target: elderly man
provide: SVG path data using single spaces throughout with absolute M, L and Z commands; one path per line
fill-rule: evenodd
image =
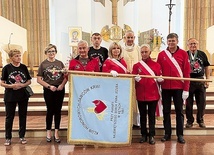
M 209 85 L 209 83 L 207 82 L 203 82 L 191 81 L 190 83 L 189 96 L 187 100 L 186 111 L 186 117 L 187 119 L 186 128 L 191 128 L 193 125 L 194 120 L 193 113 L 193 101 L 194 103 L 193 97 L 195 96 L 196 103 L 197 107 L 197 113 L 196 120 L 199 125 L 199 127 L 204 128 L 205 128 L 204 119 L 203 119 L 206 103 L 205 97 L 206 89 Z M 191 78 L 195 78 L 204 79 L 204 74 L 206 79 L 209 79 L 209 71 L 208 67 L 210 64 L 206 55 L 203 51 L 198 50 L 198 41 L 194 38 L 190 38 L 187 43 L 188 47 L 189 50 L 187 52 L 189 56 L 191 71 L 190 76 Z
M 127 68 L 128 72 L 132 72 L 133 65 L 141 60 L 141 57 L 140 50 L 139 46 L 134 44 L 135 37 L 134 32 L 131 30 L 126 31 L 126 32 L 124 36 L 125 46 L 123 48 L 121 56 L 123 57 L 127 64 Z M 135 103 L 134 102 L 133 113 L 133 125 L 136 126 L 140 126 L 140 116 L 139 112 L 137 108 L 137 104 Z
M 79 54 L 76 58 L 71 60 L 69 64 L 69 70 L 87 71 L 95 72 L 99 72 L 99 58 L 98 56 L 94 58 L 89 58 L 88 53 L 89 48 L 88 45 L 87 41 L 83 40 L 80 40 L 78 43 L 78 45 L 77 50 Z

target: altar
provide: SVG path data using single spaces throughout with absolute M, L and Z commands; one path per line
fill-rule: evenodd
M 0 41 L 0 67 L 2 67 L 6 65 L 10 60 L 9 61 L 8 53 L 10 50 L 11 49 L 17 49 L 21 51 L 22 55 L 22 63 L 23 63 L 28 66 L 28 62 L 27 45 L 27 31 L 25 28 L 21 27 L 20 26 L 1 16 L 0 17 L 0 25 L 2 25 L 0 31 L 1 36 Z

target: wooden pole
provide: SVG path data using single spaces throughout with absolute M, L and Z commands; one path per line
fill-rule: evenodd
M 143 75 L 127 74 L 118 74 L 118 77 L 130 77 L 130 78 L 138 76 L 145 78 L 161 78 L 169 80 L 176 80 L 191 81 L 206 82 L 212 82 L 212 80 L 210 79 L 204 79 L 188 78 L 175 77 L 163 76 L 157 76 Z M 74 71 L 68 70 L 67 73 L 74 74 L 94 75 L 101 76 L 103 75 L 108 76 L 112 76 L 111 73 L 98 72 L 94 72 L 80 71 Z

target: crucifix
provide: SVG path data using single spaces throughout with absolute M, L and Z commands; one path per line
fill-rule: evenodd
M 171 21 L 172 9 L 174 5 L 175 7 L 175 4 L 172 4 L 172 0 L 170 0 L 170 3 L 165 5 L 168 6 L 169 10 L 169 25 L 168 30 L 170 34 L 170 27 Z

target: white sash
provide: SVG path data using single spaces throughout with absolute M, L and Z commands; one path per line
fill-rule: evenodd
M 116 64 L 123 69 L 125 73 L 127 73 L 127 69 L 117 60 L 113 58 L 109 58 L 109 57 L 107 58 Z
M 141 60 L 140 63 L 150 74 L 150 75 L 155 76 L 155 74 L 152 70 L 145 62 Z
M 176 58 L 172 57 L 171 53 L 167 50 L 164 50 L 169 59 L 169 61 L 170 59 L 172 63 L 173 63 L 177 70 L 181 78 L 183 78 L 183 74 L 180 67 L 178 63 L 175 59 Z
M 152 69 L 143 61 L 141 59 L 140 64 L 151 74 L 149 75 L 156 76 Z M 157 87 L 160 95 L 160 91 L 159 86 L 156 79 L 154 79 L 157 85 Z
M 160 95 L 160 99 L 158 101 L 158 105 L 157 103 L 158 109 L 160 116 L 157 117 L 162 117 L 163 115 L 162 108 L 163 110 L 162 105 L 162 100 L 160 88 L 156 79 L 153 80 L 155 80 L 159 95 Z M 155 74 L 151 68 L 143 61 L 141 59 L 140 64 L 151 74 L 149 75 L 155 76 Z M 157 106 L 156 109 L 157 111 Z

